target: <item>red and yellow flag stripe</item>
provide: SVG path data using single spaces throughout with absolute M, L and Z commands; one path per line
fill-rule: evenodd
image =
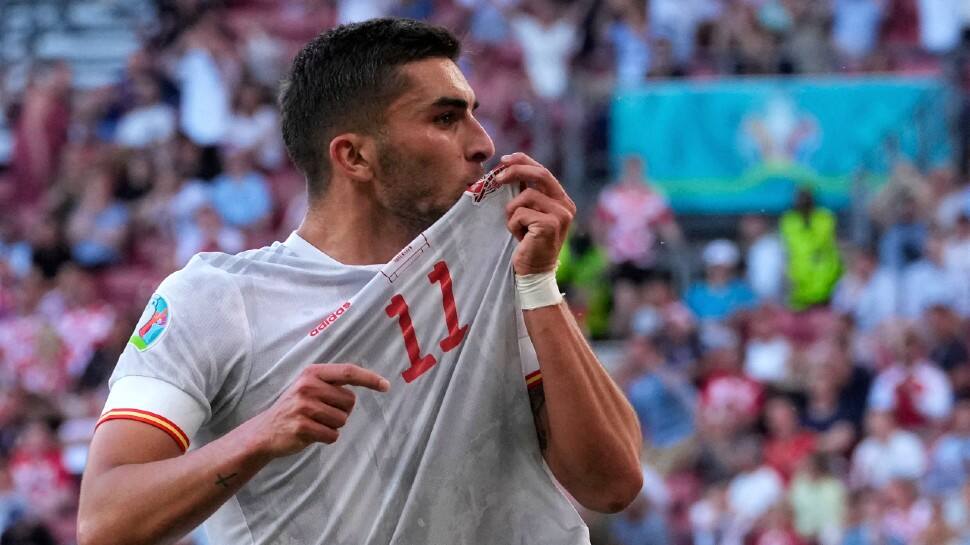
M 179 426 L 162 416 L 151 412 L 132 408 L 116 408 L 108 411 L 101 416 L 97 423 L 96 427 L 109 420 L 132 420 L 142 422 L 153 426 L 168 434 L 178 445 L 184 454 L 188 449 L 190 444 L 188 436 L 183 432 Z
M 541 370 L 537 370 L 525 376 L 525 379 L 527 387 L 530 390 L 540 385 L 542 380 Z

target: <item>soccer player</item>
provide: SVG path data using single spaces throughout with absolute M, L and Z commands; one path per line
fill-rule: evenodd
M 112 376 L 109 399 L 94 437 L 82 485 L 79 519 L 79 545 L 172 543 L 204 521 L 212 544 L 387 544 L 530 543 L 589 544 L 588 531 L 558 486 L 589 509 L 615 513 L 630 503 L 641 489 L 640 432 L 634 412 L 586 343 L 554 281 L 557 258 L 576 207 L 550 172 L 523 153 L 504 157 L 490 197 L 479 203 L 468 195 L 495 147 L 473 114 L 477 99 L 456 64 L 461 44 L 446 30 L 411 20 L 382 19 L 334 28 L 311 41 L 296 58 L 281 96 L 283 137 L 293 161 L 306 175 L 310 206 L 302 225 L 285 242 L 235 255 L 203 253 L 163 282 L 152 298 Z M 400 373 L 402 359 L 412 364 Z

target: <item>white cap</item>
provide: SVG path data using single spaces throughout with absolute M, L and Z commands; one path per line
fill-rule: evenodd
M 727 266 L 732 267 L 738 264 L 739 256 L 739 251 L 736 245 L 731 241 L 724 239 L 719 239 L 711 242 L 706 245 L 703 251 L 702 257 L 706 266 Z

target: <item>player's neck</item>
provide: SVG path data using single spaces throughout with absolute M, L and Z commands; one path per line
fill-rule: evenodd
M 312 205 L 297 232 L 302 238 L 340 263 L 348 265 L 386 264 L 417 235 L 409 228 L 401 224 L 394 216 L 360 202 L 352 204 L 342 199 L 328 198 Z

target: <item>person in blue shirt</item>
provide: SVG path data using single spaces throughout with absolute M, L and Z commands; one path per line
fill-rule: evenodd
M 256 229 L 266 222 L 272 209 L 272 197 L 265 177 L 253 168 L 248 154 L 244 150 L 227 149 L 224 156 L 225 172 L 214 178 L 211 193 L 211 203 L 224 222 L 230 226 L 245 229 Z
M 685 298 L 686 304 L 701 321 L 721 321 L 729 318 L 738 311 L 752 308 L 757 302 L 757 298 L 750 286 L 736 275 L 739 253 L 737 246 L 728 240 L 721 239 L 710 242 L 704 249 L 702 257 L 705 265 L 705 279 L 692 285 L 688 290 Z
M 651 463 L 662 475 L 692 462 L 693 439 L 696 429 L 695 414 L 696 392 L 686 376 L 669 367 L 658 349 L 654 339 L 641 336 L 629 340 L 628 357 L 632 359 L 630 364 L 639 370 L 639 376 L 631 381 L 626 388 L 628 398 L 638 417 L 650 456 Z

